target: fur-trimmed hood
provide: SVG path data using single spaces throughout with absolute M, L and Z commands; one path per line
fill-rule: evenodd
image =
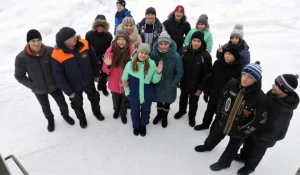
M 136 47 L 134 48 L 138 48 L 135 46 L 138 46 L 141 42 L 142 44 L 142 40 L 139 34 L 137 27 L 134 25 L 133 26 L 133 31 L 129 36 L 130 42 Z M 116 31 L 120 30 L 124 30 L 124 26 L 122 22 L 121 24 L 119 24 L 116 30 Z
M 172 22 L 173 22 L 177 21 L 175 19 L 175 13 L 174 12 L 170 12 L 170 14 L 168 16 L 168 20 Z M 187 19 L 186 15 L 182 15 L 184 16 L 182 17 L 180 23 L 184 23 L 188 21 L 185 20 Z
M 104 32 L 108 32 L 110 27 L 109 23 L 105 20 L 98 19 L 94 21 L 92 28 L 93 31 L 96 31 L 96 28 L 99 26 L 103 26 L 104 28 Z

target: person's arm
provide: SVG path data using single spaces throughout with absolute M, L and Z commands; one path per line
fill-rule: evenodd
M 198 89 L 202 91 L 204 90 L 204 88 L 207 83 L 208 76 L 211 74 L 212 68 L 212 59 L 210 54 L 208 53 L 204 55 L 206 58 L 207 59 L 203 58 L 204 59 L 204 63 L 202 71 L 203 71 L 203 79 L 202 77 L 201 81 L 199 81 L 198 85 Z
M 34 84 L 26 75 L 27 71 L 23 62 L 22 63 L 22 59 L 20 57 L 16 57 L 15 62 L 15 67 L 14 76 L 17 81 L 22 84 L 26 87 L 30 89 L 34 89 Z
M 129 80 L 129 72 L 131 68 L 131 62 L 128 62 L 125 67 L 122 75 L 122 82 L 125 82 Z M 124 88 L 125 94 L 127 97 L 130 93 L 130 89 L 129 86 L 123 86 Z
M 176 60 L 175 65 L 175 74 L 174 78 L 172 82 L 172 85 L 175 89 L 178 86 L 182 78 L 184 72 L 183 67 L 182 59 L 180 55 L 177 53 L 176 52 L 175 62 Z
M 186 36 L 184 42 L 184 46 L 190 45 L 189 44 L 191 41 L 191 37 L 194 32 L 192 29 L 191 29 Z
M 210 53 L 212 51 L 213 43 L 213 38 L 211 33 L 208 33 L 208 37 L 206 43 L 206 47 L 207 45 L 206 50 Z
M 92 66 L 94 74 L 94 76 L 95 78 L 100 77 L 100 64 L 99 64 L 97 56 L 94 50 L 90 45 L 89 48 L 89 54 L 91 61 Z

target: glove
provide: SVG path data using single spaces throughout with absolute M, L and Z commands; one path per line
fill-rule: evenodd
M 207 94 L 204 94 L 203 98 L 206 103 L 208 103 L 209 97 Z

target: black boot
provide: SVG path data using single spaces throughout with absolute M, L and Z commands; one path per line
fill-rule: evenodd
M 194 130 L 198 131 L 203 130 L 205 130 L 209 128 L 209 126 L 208 126 L 203 123 L 194 127 Z
M 140 134 L 143 138 L 146 134 L 146 126 L 140 126 Z
M 162 118 L 162 127 L 165 128 L 167 127 L 168 123 L 167 116 L 168 118 L 169 109 L 163 109 Z
M 135 136 L 138 136 L 140 133 L 140 128 L 134 128 L 133 132 Z
M 204 145 L 199 145 L 195 147 L 195 151 L 198 152 L 202 152 L 211 151 L 211 149 L 209 149 Z
M 153 124 L 156 125 L 162 118 L 162 116 L 163 108 L 157 107 L 157 114 L 153 121 Z
M 69 116 L 70 115 L 64 115 L 63 117 L 66 122 L 71 125 L 74 125 L 75 123 L 74 119 Z
M 249 168 L 245 166 L 243 167 L 242 168 L 238 170 L 237 174 L 240 175 L 248 175 L 255 171 L 255 170 Z
M 108 96 L 109 94 L 109 93 L 105 87 L 104 89 L 103 87 L 102 92 L 104 96 Z
M 114 111 L 113 116 L 114 119 L 117 119 L 119 116 L 119 111 Z
M 126 114 L 125 116 L 121 116 L 121 120 L 123 124 L 126 124 L 127 123 L 127 119 Z
M 194 127 L 196 123 L 195 121 L 195 117 L 189 117 L 189 125 L 192 127 Z
M 87 121 L 85 117 L 81 119 L 80 120 L 80 124 L 81 128 L 86 128 L 87 126 Z
M 48 127 L 47 128 L 49 132 L 53 132 L 55 128 L 55 126 L 54 119 L 48 119 Z
M 217 162 L 213 164 L 210 166 L 210 169 L 213 171 L 219 171 L 223 169 L 230 167 L 228 166 L 222 165 L 221 163 Z
M 240 155 L 242 154 L 235 154 L 233 158 L 233 160 L 243 163 L 245 162 L 245 159 Z
M 95 113 L 94 115 L 99 121 L 103 121 L 105 118 L 101 112 L 101 110 L 99 113 Z
M 186 111 L 184 112 L 178 111 L 174 116 L 175 119 L 180 119 L 185 113 L 186 115 Z

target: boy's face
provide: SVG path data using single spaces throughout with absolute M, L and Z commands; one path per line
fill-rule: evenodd
M 146 17 L 147 23 L 151 24 L 154 23 L 155 19 L 156 16 L 154 14 L 150 13 L 146 15 Z
M 245 73 L 243 73 L 241 79 L 241 84 L 243 87 L 247 87 L 253 85 L 255 82 L 255 80 L 249 75 Z
M 197 38 L 193 38 L 195 39 L 192 39 L 192 46 L 193 50 L 196 50 L 200 48 L 202 44 L 201 40 Z
M 29 44 L 31 50 L 38 53 L 39 51 L 40 53 L 42 42 L 40 39 L 33 39 L 31 40 L 30 40 L 28 44 Z
M 272 91 L 271 92 L 276 95 L 279 96 L 285 95 L 286 94 L 282 91 L 281 91 L 279 87 L 274 83 L 272 86 Z
M 125 8 L 120 4 L 116 4 L 117 11 L 120 12 Z

